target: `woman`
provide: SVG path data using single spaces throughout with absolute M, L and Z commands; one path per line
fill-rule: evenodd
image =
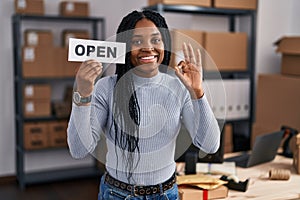
M 181 126 L 181 121 L 185 125 L 193 139 L 193 143 L 203 151 L 209 153 L 215 153 L 219 147 L 220 135 L 218 124 L 209 106 L 202 88 L 202 71 L 200 50 L 194 52 L 191 45 L 183 45 L 184 60 L 178 66 L 173 67 L 178 78 L 165 74 L 170 58 L 171 41 L 169 30 L 164 18 L 158 13 L 151 11 L 133 12 L 124 17 L 117 31 L 117 41 L 126 43 L 127 52 L 124 64 L 117 64 L 116 75 L 102 78 L 94 85 L 96 79 L 102 71 L 102 64 L 92 59 L 81 64 L 76 76 L 77 87 L 74 97 L 80 95 L 82 100 L 74 99 L 68 130 L 68 142 L 71 154 L 76 158 L 81 158 L 94 151 L 102 131 L 106 138 L 107 149 L 106 160 L 106 173 L 102 176 L 98 199 L 178 199 L 178 191 L 176 183 L 175 170 L 176 165 L 174 160 L 175 142 Z

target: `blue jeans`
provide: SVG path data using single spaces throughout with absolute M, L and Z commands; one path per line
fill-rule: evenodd
M 98 200 L 179 200 L 178 193 L 178 188 L 176 182 L 173 186 L 173 187 L 163 192 L 155 194 L 149 195 L 139 196 L 135 196 L 130 192 L 126 190 L 122 190 L 120 189 L 105 183 L 104 181 L 105 177 L 105 175 L 103 175 L 101 179 L 100 186 L 100 190 L 98 196 Z

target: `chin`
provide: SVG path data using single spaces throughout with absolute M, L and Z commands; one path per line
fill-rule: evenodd
M 156 65 L 150 64 L 152 65 L 148 64 L 143 64 L 143 65 L 136 67 L 135 72 L 136 70 L 136 74 L 145 75 L 151 75 L 156 74 L 157 71 L 158 73 L 158 66 L 160 65 L 154 64 Z

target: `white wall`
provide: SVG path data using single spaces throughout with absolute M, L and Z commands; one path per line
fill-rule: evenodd
M 0 176 L 15 175 L 15 139 L 14 116 L 13 69 L 13 60 L 11 17 L 14 12 L 13 4 L 13 0 L 0 0 L 0 24 L 1 28 L 0 35 L 1 42 L 0 49 L 0 66 L 1 70 L 0 77 L 0 89 L 1 93 L 0 104 Z M 300 1 L 296 0 L 259 0 L 259 6 L 257 20 L 256 69 L 256 73 L 279 73 L 280 57 L 274 50 L 273 42 L 283 35 L 300 35 L 300 14 L 298 11 L 300 7 Z M 123 16 L 134 9 L 139 9 L 147 4 L 147 0 L 115 0 L 111 1 L 97 0 L 90 0 L 91 10 L 91 16 L 105 17 L 106 21 L 106 36 L 109 37 L 115 34 L 118 25 Z M 184 28 L 197 29 L 199 28 L 213 31 L 218 30 L 227 30 L 227 20 L 220 18 L 167 13 L 166 18 L 170 28 Z M 61 162 L 60 166 L 72 165 L 76 164 L 74 160 L 65 159 L 65 153 L 57 152 L 57 156 L 44 154 L 43 155 L 33 154 L 31 157 L 31 162 L 27 164 L 31 170 L 37 169 L 43 163 L 42 167 L 46 168 L 53 167 L 59 167 L 57 163 Z M 61 0 L 44 0 L 46 7 L 46 14 L 58 14 L 58 4 Z M 45 161 L 50 157 L 55 157 L 58 162 L 53 164 L 51 160 Z M 82 163 L 88 163 L 90 160 L 83 160 Z M 41 160 L 42 157 L 46 159 Z
M 275 52 L 276 48 L 277 47 L 272 44 L 276 41 L 281 37 L 285 35 L 300 35 L 300 24 L 299 20 L 300 15 L 299 11 L 300 7 L 300 2 L 296 0 L 287 0 L 283 1 L 279 0 L 259 0 L 259 5 L 257 21 L 257 37 L 256 60 L 256 73 L 280 73 L 281 55 Z
M 0 1 L 0 24 L 1 28 L 0 35 L 1 42 L 0 51 L 0 66 L 1 70 L 0 77 L 0 92 L 1 90 L 0 107 L 0 174 L 14 174 L 15 150 L 15 141 L 14 114 L 13 83 L 13 62 L 12 51 L 11 20 L 11 16 L 13 12 L 13 8 L 12 1 L 7 0 L 5 1 Z

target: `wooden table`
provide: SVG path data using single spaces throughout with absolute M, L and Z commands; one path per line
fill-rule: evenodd
M 245 179 L 250 178 L 248 189 L 246 192 L 242 192 L 231 190 L 229 190 L 228 197 L 225 199 L 236 200 L 248 199 L 255 200 L 283 200 L 300 199 L 300 175 L 296 173 L 296 171 L 292 164 L 294 160 L 278 155 L 273 161 L 248 168 L 244 168 L 236 167 L 238 178 L 242 181 L 247 180 Z M 289 180 L 269 180 L 269 170 L 273 168 L 280 169 L 287 169 L 291 171 L 291 175 Z

